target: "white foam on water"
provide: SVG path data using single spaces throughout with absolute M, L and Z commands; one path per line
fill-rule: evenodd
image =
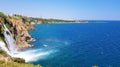
M 56 51 L 56 50 L 42 51 L 41 51 L 38 49 L 34 50 L 30 50 L 21 52 L 17 54 L 13 55 L 13 57 L 17 57 L 25 59 L 26 62 L 30 62 L 35 61 L 42 59 L 44 59 L 50 55 L 51 54 L 55 53 Z
M 69 45 L 71 43 L 69 41 L 56 39 L 57 38 L 49 38 L 44 40 L 46 41 L 50 42 L 48 41 L 55 42 L 61 43 L 65 45 Z
M 50 55 L 54 55 L 55 51 L 56 52 L 58 51 L 54 49 L 45 51 L 45 49 L 38 49 L 30 50 L 19 52 L 16 54 L 11 54 L 8 50 L 5 45 L 6 44 L 0 41 L 0 47 L 4 50 L 10 55 L 13 57 L 20 58 L 26 59 L 25 60 L 25 62 L 29 62 L 36 61 L 41 59 L 45 59 L 50 57 Z
M 45 44 L 42 46 L 47 47 L 49 46 Z

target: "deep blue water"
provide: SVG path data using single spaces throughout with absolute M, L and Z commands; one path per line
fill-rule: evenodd
M 29 32 L 32 36 L 32 37 L 36 39 L 36 40 L 37 41 L 30 43 L 34 45 L 34 48 L 30 48 L 33 49 L 43 49 L 43 52 L 48 52 L 48 53 L 43 56 L 39 58 L 37 58 L 38 60 L 31 63 L 37 64 L 41 64 L 44 67 L 92 67 L 92 65 L 97 65 L 100 67 L 120 67 L 120 22 L 119 22 L 111 21 L 113 22 L 101 23 L 87 23 L 85 24 L 81 23 L 61 24 L 46 24 L 34 25 L 36 29 Z M 50 52 L 48 51 L 52 51 Z

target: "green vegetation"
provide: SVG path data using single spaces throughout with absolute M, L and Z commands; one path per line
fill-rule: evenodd
M 6 17 L 6 15 L 2 12 L 0 12 L 0 17 Z
M 2 24 L 0 24 L 0 35 L 2 35 L 4 31 Z
M 18 63 L 12 62 L 14 63 L 10 62 L 12 63 L 8 62 L 0 61 L 0 67 L 43 67 L 40 65 L 34 65 L 29 63 L 27 64 L 22 63 Z
M 0 41 L 5 42 L 4 39 L 4 35 L 3 37 L 4 30 L 2 25 L 0 25 Z M 0 48 L 0 50 L 1 50 L 1 49 Z
M 30 17 L 20 15 L 14 14 L 13 16 L 18 18 L 23 20 L 21 21 L 25 23 L 26 22 L 30 22 L 31 17 L 30 19 Z
M 20 58 L 13 58 L 13 61 L 19 63 L 25 63 L 25 60 Z
M 0 41 L 4 42 L 4 38 L 3 34 L 0 34 Z
M 40 18 L 36 18 L 24 16 L 20 15 L 14 14 L 14 16 L 21 18 L 24 23 L 26 22 L 30 22 L 31 23 L 32 22 L 37 23 L 42 22 L 44 24 L 51 23 L 55 22 L 53 23 L 58 22 L 56 23 L 61 22 L 74 22 L 74 20 L 67 20 L 55 19 L 50 19 Z
M 8 56 L 8 54 L 0 48 L 0 54 L 4 56 L 4 57 Z
M 40 22 L 44 24 L 53 23 L 66 22 L 75 22 L 75 20 L 64 20 L 58 19 L 54 19 L 50 18 L 52 19 L 41 18 L 37 18 L 25 16 L 20 15 L 16 14 L 15 14 L 12 16 L 8 15 L 6 16 L 4 13 L 0 12 L 0 17 L 6 17 L 13 19 L 22 19 L 22 22 L 27 23 L 25 22 L 30 23 L 32 22 L 36 24 Z
M 72 21 L 66 20 L 54 19 L 49 19 L 39 18 L 35 18 L 39 21 L 43 21 L 41 22 L 46 24 L 47 23 L 52 23 L 65 22 L 74 22 Z

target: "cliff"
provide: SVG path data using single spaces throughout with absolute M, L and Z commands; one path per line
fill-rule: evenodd
M 34 29 L 33 24 L 49 23 L 58 22 L 68 22 L 68 20 L 51 19 L 36 18 L 30 17 L 25 16 L 17 15 L 16 14 L 11 16 L 10 15 L 6 15 L 1 12 L 0 13 L 0 43 L 2 40 L 2 42 L 6 44 L 6 45 L 3 46 L 9 49 L 8 50 L 10 49 L 8 47 L 5 38 L 9 38 L 8 39 L 10 38 L 4 36 L 4 31 L 5 31 L 5 32 L 7 36 L 11 36 L 13 40 L 14 38 L 15 42 L 15 46 L 16 44 L 20 51 L 21 50 L 25 48 L 34 47 L 28 43 L 34 40 L 28 32 L 29 30 L 33 30 Z M 1 49 L 0 52 L 0 64 L 1 62 L 1 61 L 10 62 L 8 63 L 14 62 L 12 63 L 16 62 L 21 63 L 21 62 L 24 63 L 25 61 L 25 60 L 20 58 L 16 58 L 9 56 L 6 52 Z M 7 31 L 4 30 L 9 29 L 9 31 Z M 12 53 L 14 50 L 13 48 L 13 50 Z M 10 41 L 12 40 L 8 40 Z M 1 46 L 1 42 L 0 44 Z
M 13 39 L 14 37 L 15 43 L 19 48 L 20 49 L 31 47 L 33 47 L 28 43 L 34 40 L 33 39 L 29 33 L 28 32 L 29 30 L 33 30 L 34 28 L 32 24 L 31 24 L 29 20 L 24 21 L 23 18 L 21 18 L 17 16 L 12 16 L 6 15 L 0 12 L 0 63 L 0 67 L 9 67 L 7 66 L 11 67 L 15 67 L 20 66 L 24 67 L 22 66 L 26 67 L 30 66 L 31 67 L 42 67 L 39 65 L 35 66 L 31 64 L 24 64 L 25 62 L 25 60 L 21 58 L 16 58 L 12 57 L 5 52 L 1 47 L 1 46 L 5 45 L 3 46 L 6 46 L 8 49 L 7 44 L 5 40 L 4 33 L 4 25 L 7 27 L 12 35 Z M 12 66 L 9 66 L 10 65 Z
M 24 48 L 31 47 L 30 43 L 29 45 L 28 43 L 33 40 L 33 39 L 29 33 L 27 32 L 30 30 L 34 29 L 34 27 L 28 22 L 22 22 L 24 21 L 20 18 L 16 16 L 8 16 L 6 17 L 2 18 L 4 17 L 0 17 L 1 29 L 2 30 L 3 26 L 2 28 L 2 24 L 5 24 L 12 34 L 16 42 L 16 45 L 20 48 Z M 1 30 L 1 36 L 3 33 Z

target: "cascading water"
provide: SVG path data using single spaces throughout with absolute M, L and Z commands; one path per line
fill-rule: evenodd
M 15 44 L 15 40 L 13 38 L 11 33 L 8 28 L 4 25 L 3 24 L 4 28 L 4 34 L 5 40 L 7 44 L 7 47 L 11 55 L 12 54 L 13 54 L 17 52 L 18 48 Z

